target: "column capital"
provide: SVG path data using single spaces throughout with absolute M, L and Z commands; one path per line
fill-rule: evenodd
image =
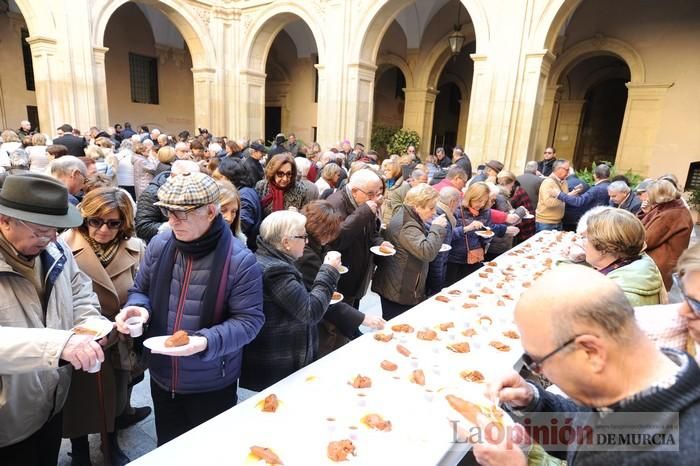
M 106 53 L 110 50 L 108 49 L 110 48 L 104 47 L 93 46 L 92 49 L 93 54 L 93 58 L 96 64 L 104 64 L 105 62 L 105 57 Z
M 477 63 L 478 62 L 486 62 L 488 59 L 488 55 L 484 54 L 481 54 L 473 53 L 469 55 L 473 62 Z
M 216 76 L 216 68 L 191 68 L 192 74 L 193 72 L 193 77 L 195 81 L 214 81 Z
M 242 13 L 241 9 L 230 5 L 216 6 L 213 11 L 213 17 L 224 22 L 232 23 L 236 21 L 240 21 Z
M 662 96 L 675 84 L 674 82 L 666 83 L 639 83 L 629 82 L 624 85 L 628 88 L 629 95 L 639 96 L 658 97 Z

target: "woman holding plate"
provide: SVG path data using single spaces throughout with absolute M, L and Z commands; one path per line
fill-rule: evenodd
M 62 236 L 69 246 L 81 270 L 90 277 L 104 316 L 112 321 L 127 300 L 127 291 L 132 285 L 144 248 L 142 241 L 134 237 L 134 211 L 128 193 L 118 188 L 108 187 L 95 189 L 86 194 L 79 207 L 84 223 L 80 226 L 67 231 Z M 100 371 L 104 401 L 104 412 L 98 398 L 98 379 L 96 374 L 76 371 L 73 375 L 68 397 L 63 413 L 63 437 L 71 439 L 73 464 L 90 464 L 88 434 L 101 431 L 101 415 L 106 425 L 112 464 L 126 464 L 129 460 L 120 449 L 117 440 L 115 420 L 128 406 L 129 384 L 135 361 L 133 354 L 133 340 L 128 336 L 118 335 L 105 350 L 105 358 Z
M 443 215 L 433 220 L 430 229 L 424 225 L 434 217 L 439 195 L 435 189 L 425 184 L 420 184 L 407 192 L 404 202 L 398 209 L 387 227 L 385 238 L 396 247 L 396 254 L 382 258 L 374 275 L 372 289 L 380 295 L 383 317 L 388 320 L 397 316 L 425 299 L 429 263 L 437 257 L 446 234 L 447 219 Z

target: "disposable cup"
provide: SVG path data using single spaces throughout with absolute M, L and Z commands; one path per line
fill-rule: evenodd
M 136 317 L 132 317 L 126 320 L 125 323 L 129 331 L 130 336 L 135 338 L 141 336 L 143 333 L 143 319 L 137 316 Z
M 98 359 L 94 365 L 87 370 L 88 373 L 96 373 L 100 371 L 101 367 L 101 363 Z

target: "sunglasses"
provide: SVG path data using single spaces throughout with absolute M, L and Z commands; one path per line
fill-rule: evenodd
M 110 219 L 112 220 L 105 220 L 96 217 L 92 217 L 87 219 L 87 224 L 88 226 L 96 229 L 100 229 L 103 225 L 107 225 L 108 229 L 113 230 L 118 230 L 123 224 L 122 220 Z
M 679 289 L 683 297 L 691 309 L 695 314 L 700 316 L 700 301 L 697 300 L 688 296 L 685 291 L 682 282 L 682 280 L 678 273 L 674 273 L 672 276 L 673 282 Z
M 541 358 L 535 358 L 530 355 L 525 351 L 521 357 L 521 359 L 524 365 L 533 373 L 541 375 L 544 362 L 548 359 L 552 357 L 574 342 L 580 335 L 576 335 L 568 340 L 560 346 L 543 357 Z
M 287 178 L 291 179 L 292 177 L 292 172 L 287 172 L 277 171 L 274 175 L 278 178 Z
M 178 210 L 172 210 L 161 206 L 159 207 L 160 211 L 164 217 L 168 218 L 172 215 L 179 220 L 187 220 L 188 214 L 204 206 L 202 205 L 198 205 L 182 211 Z

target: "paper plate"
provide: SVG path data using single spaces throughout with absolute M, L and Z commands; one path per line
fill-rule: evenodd
M 109 334 L 113 328 L 113 322 L 105 319 L 95 318 L 90 318 L 81 324 L 75 326 L 70 330 L 75 333 L 79 333 L 81 329 L 92 335 L 94 340 L 98 340 Z
M 527 219 L 527 220 L 535 218 L 533 214 L 529 214 L 524 216 L 523 215 L 522 219 Z
M 337 293 L 341 296 L 337 299 L 331 299 L 330 304 L 335 304 L 341 302 L 344 298 L 343 294 L 338 292 Z
M 439 252 L 446 252 L 451 250 L 452 248 L 453 247 L 449 244 L 442 244 L 441 248 L 440 248 Z
M 493 231 L 489 230 L 478 230 L 480 231 L 475 231 L 475 234 L 480 237 L 488 239 L 493 237 L 495 234 Z
M 380 247 L 378 246 L 374 246 L 370 248 L 370 251 L 376 255 L 383 256 L 392 256 L 396 254 L 396 250 L 394 248 L 392 253 L 385 253 L 379 250 Z
M 342 274 L 344 274 L 348 272 L 349 270 L 346 266 L 342 265 L 341 265 L 339 269 L 339 273 Z
M 165 342 L 171 335 L 167 335 L 165 336 L 161 336 L 149 338 L 144 341 L 143 344 L 152 351 L 156 351 L 163 354 L 173 356 L 182 356 L 184 352 L 190 349 L 192 345 L 191 341 L 186 345 L 175 347 L 166 347 Z

